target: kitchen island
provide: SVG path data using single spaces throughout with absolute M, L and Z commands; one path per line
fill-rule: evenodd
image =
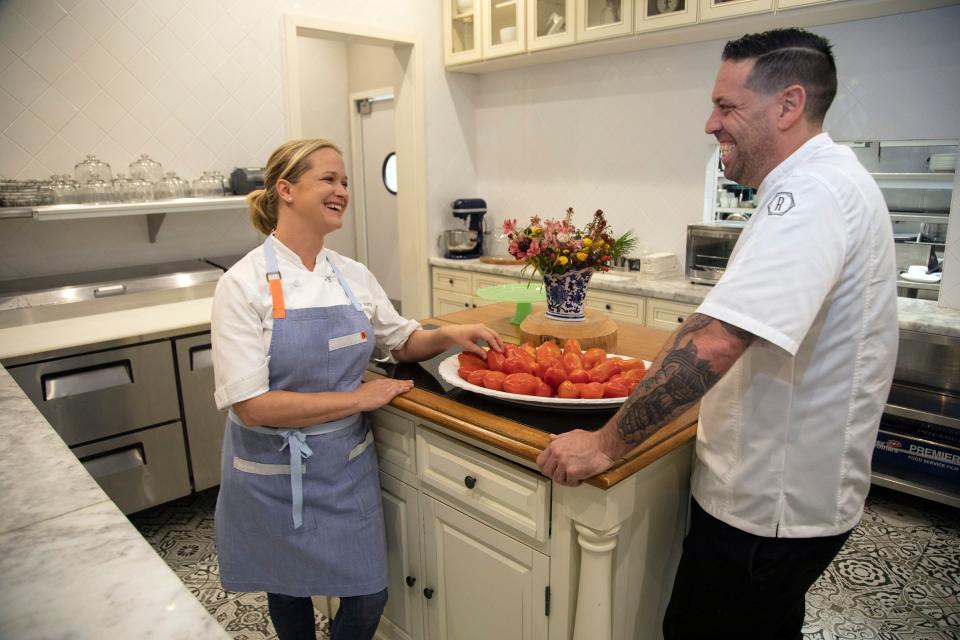
M 519 408 L 452 387 L 446 390 L 435 384 L 434 365 L 425 362 L 421 373 L 405 364 L 386 374 L 415 380 L 416 387 L 371 416 L 381 465 L 381 481 L 387 529 L 390 600 L 380 630 L 388 638 L 552 638 L 637 640 L 658 638 L 686 525 L 690 473 L 697 412 L 695 406 L 617 461 L 612 468 L 575 488 L 556 485 L 540 474 L 534 462 L 554 434 L 577 427 L 598 428 L 614 412 Z M 507 341 L 518 342 L 519 328 L 509 322 L 514 307 L 503 302 L 425 320 L 430 325 L 482 322 L 498 331 Z M 669 333 L 619 322 L 616 353 L 653 360 Z

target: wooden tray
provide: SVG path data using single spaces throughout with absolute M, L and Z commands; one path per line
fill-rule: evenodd
M 586 320 L 576 322 L 572 322 L 547 319 L 544 310 L 535 311 L 525 318 L 520 325 L 521 342 L 531 341 L 535 346 L 552 339 L 561 346 L 568 338 L 576 338 L 580 343 L 582 348 L 601 347 L 609 353 L 616 351 L 617 339 L 617 324 L 604 313 L 590 309 L 585 309 Z

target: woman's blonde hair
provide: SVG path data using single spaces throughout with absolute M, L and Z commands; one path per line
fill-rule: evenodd
M 311 168 L 308 158 L 313 152 L 329 147 L 342 156 L 341 150 L 331 141 L 321 138 L 290 140 L 279 147 L 272 153 L 265 168 L 264 187 L 253 191 L 247 196 L 250 218 L 253 225 L 257 230 L 266 235 L 271 234 L 276 228 L 278 220 L 278 196 L 276 188 L 277 182 L 282 179 L 295 184 L 303 174 Z

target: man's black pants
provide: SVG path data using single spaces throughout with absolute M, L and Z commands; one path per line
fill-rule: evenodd
M 753 535 L 726 524 L 705 512 L 696 502 L 692 501 L 690 530 L 683 544 L 683 551 L 663 625 L 664 640 L 703 640 L 715 638 L 736 638 L 740 640 L 801 640 L 805 606 L 805 593 L 838 553 L 850 532 L 828 537 L 812 538 L 772 538 Z

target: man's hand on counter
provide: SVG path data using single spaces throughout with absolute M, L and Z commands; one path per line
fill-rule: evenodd
M 578 486 L 581 480 L 591 477 L 608 469 L 631 448 L 630 447 L 609 424 L 602 429 L 592 432 L 577 429 L 560 435 L 551 435 L 551 441 L 548 446 L 537 458 L 537 463 L 543 473 L 559 484 L 570 486 Z

